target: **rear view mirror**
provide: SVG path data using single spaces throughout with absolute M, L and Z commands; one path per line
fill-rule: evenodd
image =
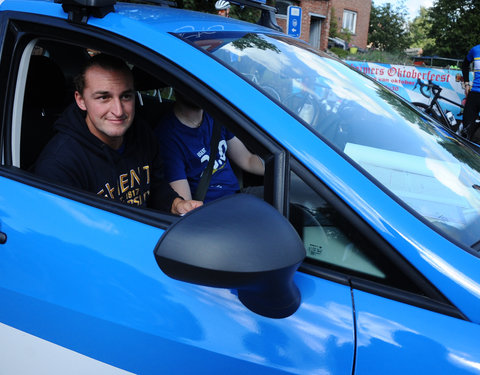
M 216 287 L 237 289 L 240 301 L 249 309 L 261 315 L 274 318 L 287 317 L 296 311 L 300 303 L 301 296 L 293 280 L 294 274 L 305 257 L 305 249 L 297 233 L 285 217 L 268 204 L 254 196 L 243 194 L 237 194 L 210 203 L 191 212 L 170 227 L 161 238 L 155 250 L 155 256 L 159 266 L 168 276 L 185 282 Z

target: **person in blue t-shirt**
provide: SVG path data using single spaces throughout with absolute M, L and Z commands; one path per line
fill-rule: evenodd
M 480 110 L 480 45 L 476 45 L 469 51 L 462 64 L 462 71 L 466 100 L 463 116 L 463 126 L 467 139 L 472 139 L 477 129 L 477 125 L 475 121 Z M 473 85 L 471 85 L 469 81 L 470 66 L 473 62 L 473 70 L 474 74 Z
M 214 122 L 211 116 L 202 109 L 178 93 L 176 93 L 176 101 L 172 111 L 164 116 L 155 130 L 159 142 L 164 163 L 165 177 L 175 191 L 186 200 L 190 200 L 195 192 L 202 174 L 208 164 L 210 157 L 210 144 Z M 205 203 L 229 194 L 233 194 L 239 191 L 239 183 L 230 164 L 230 159 L 242 169 L 248 172 L 259 175 L 264 175 L 264 162 L 259 156 L 252 154 L 240 140 L 225 128 L 222 126 L 217 156 L 214 165 L 210 183 L 204 201 Z

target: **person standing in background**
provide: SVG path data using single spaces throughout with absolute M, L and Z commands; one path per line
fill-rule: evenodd
M 229 17 L 230 4 L 228 1 L 224 0 L 218 0 L 215 5 L 216 10 L 218 15 L 226 17 Z
M 480 45 L 476 45 L 469 51 L 464 60 L 462 66 L 463 83 L 466 97 L 466 101 L 463 116 L 463 124 L 464 134 L 467 139 L 472 139 L 478 127 L 475 121 L 480 110 Z M 470 66 L 473 62 L 473 71 L 474 73 L 473 84 L 470 83 Z

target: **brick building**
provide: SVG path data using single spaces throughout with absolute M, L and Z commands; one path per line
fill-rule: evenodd
M 352 34 L 350 44 L 360 48 L 365 49 L 367 44 L 368 31 L 371 7 L 372 0 L 276 0 L 276 6 L 278 9 L 277 18 L 277 22 L 287 33 L 287 10 L 289 5 L 298 6 L 302 7 L 302 25 L 300 38 L 318 49 L 323 50 L 327 49 L 332 13 L 332 9 L 337 22 L 337 30 L 346 29 L 350 30 Z

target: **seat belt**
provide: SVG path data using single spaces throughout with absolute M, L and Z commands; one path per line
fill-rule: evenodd
M 214 163 L 216 159 L 218 152 L 218 147 L 220 140 L 221 134 L 221 130 L 222 126 L 215 121 L 214 120 L 212 132 L 212 137 L 210 143 L 210 154 L 209 161 L 198 183 L 197 188 L 193 197 L 194 200 L 203 201 L 205 198 L 210 183 L 213 170 Z

